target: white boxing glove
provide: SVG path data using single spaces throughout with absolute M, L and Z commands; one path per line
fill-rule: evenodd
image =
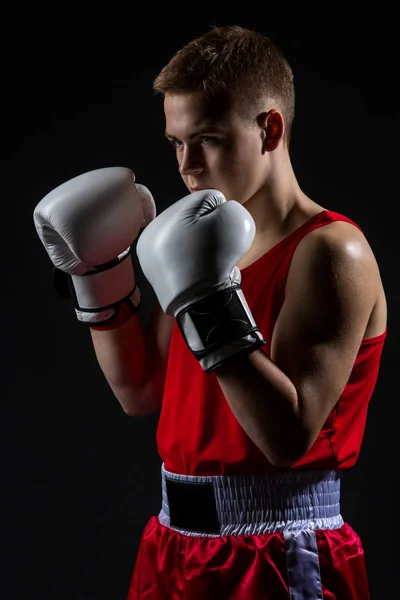
M 95 170 L 79 175 L 57 187 L 45 196 L 36 206 L 33 214 L 36 230 L 55 268 L 68 275 L 70 289 L 74 297 L 76 314 L 79 322 L 93 326 L 114 325 L 118 320 L 121 307 L 128 305 L 133 313 L 137 310 L 141 302 L 140 291 L 136 284 L 131 252 L 131 247 L 141 231 L 156 216 L 156 206 L 151 193 L 145 186 L 135 183 L 135 175 L 130 169 L 122 167 L 109 167 Z
M 235 355 L 252 352 L 266 343 L 252 315 L 240 286 L 241 276 L 237 263 L 250 247 L 254 239 L 256 230 L 253 218 L 244 206 L 233 200 L 227 201 L 220 191 L 212 189 L 195 192 L 174 203 L 165 210 L 143 231 L 136 248 L 138 259 L 144 274 L 152 286 L 164 311 L 176 318 L 181 332 L 189 348 L 207 373 L 211 372 Z

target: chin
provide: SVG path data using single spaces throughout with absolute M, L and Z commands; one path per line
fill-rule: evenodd
M 236 194 L 234 190 L 221 190 L 228 202 L 230 200 L 234 200 L 244 205 L 247 200 L 248 199 L 242 195 L 244 194 L 237 193 Z

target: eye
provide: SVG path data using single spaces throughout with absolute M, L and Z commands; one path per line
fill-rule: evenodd
M 201 139 L 202 143 L 207 145 L 214 142 L 215 140 L 212 138 L 208 136 L 201 136 Z
M 167 138 L 169 142 L 173 149 L 177 149 L 181 147 L 182 146 L 182 142 L 175 138 Z

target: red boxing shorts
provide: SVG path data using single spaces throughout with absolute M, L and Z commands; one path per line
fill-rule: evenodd
M 340 512 L 340 477 L 338 471 L 294 471 L 270 475 L 220 476 L 206 477 L 181 475 L 167 472 L 162 464 L 162 508 L 159 514 L 150 519 L 143 533 L 129 589 L 128 600 L 370 600 L 363 551 L 359 537 L 342 518 Z

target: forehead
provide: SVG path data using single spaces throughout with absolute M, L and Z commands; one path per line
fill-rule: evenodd
M 166 134 L 176 137 L 182 137 L 185 135 L 189 135 L 197 130 L 207 130 L 211 131 L 212 129 L 225 130 L 235 125 L 236 118 L 234 114 L 228 107 L 226 102 L 221 101 L 208 102 L 198 94 L 194 93 L 188 94 L 167 94 L 164 99 L 164 109 L 166 124 Z

